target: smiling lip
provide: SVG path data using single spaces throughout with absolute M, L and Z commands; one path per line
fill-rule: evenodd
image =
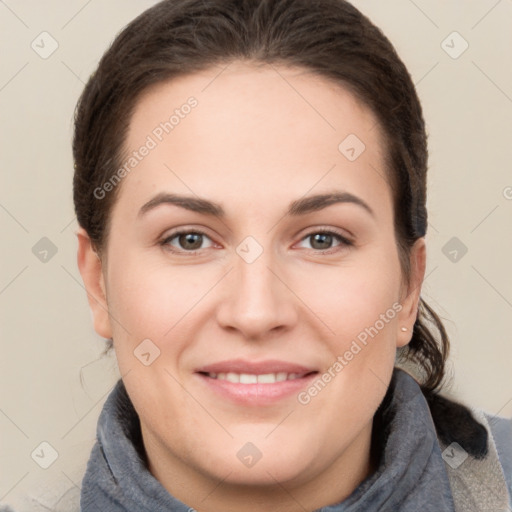
M 304 374 L 316 371 L 316 369 L 293 363 L 276 360 L 269 360 L 257 362 L 240 359 L 234 359 L 210 364 L 196 369 L 196 372 L 205 373 L 227 373 L 231 372 L 236 373 L 254 374 L 258 375 L 260 374 L 277 373 L 281 372 L 288 373 Z
M 252 405 L 256 406 L 269 405 L 299 392 L 319 373 L 316 369 L 293 363 L 275 360 L 256 362 L 237 359 L 206 365 L 197 369 L 195 373 L 210 390 L 221 396 L 241 405 Z M 239 375 L 243 376 L 240 380 L 251 383 L 237 382 Z M 261 376 L 262 382 L 251 382 Z M 273 375 L 278 377 L 277 381 L 269 375 Z

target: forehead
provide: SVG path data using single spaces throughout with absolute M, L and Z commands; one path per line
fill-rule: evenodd
M 136 104 L 125 143 L 125 160 L 145 145 L 152 148 L 136 164 L 123 181 L 123 195 L 132 197 L 159 192 L 164 183 L 183 192 L 221 197 L 225 199 L 238 197 L 267 198 L 272 190 L 277 197 L 301 196 L 313 187 L 327 188 L 341 185 L 361 187 L 366 181 L 369 189 L 386 187 L 384 176 L 384 146 L 379 126 L 373 113 L 345 88 L 338 84 L 300 68 L 233 62 L 226 66 L 220 66 L 158 84 L 145 92 Z

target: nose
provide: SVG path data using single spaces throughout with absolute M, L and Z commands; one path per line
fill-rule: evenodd
M 217 311 L 217 321 L 225 329 L 238 331 L 246 340 L 261 340 L 278 332 L 290 329 L 298 319 L 297 299 L 286 280 L 285 272 L 280 272 L 275 260 L 270 257 L 270 251 L 265 251 L 254 261 L 249 263 L 237 255 L 235 257 L 235 267 L 226 277 L 225 285 L 227 289 Z

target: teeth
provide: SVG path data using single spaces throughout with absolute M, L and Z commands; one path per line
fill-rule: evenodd
M 293 380 L 302 377 L 302 374 L 281 372 L 255 375 L 257 374 L 240 374 L 232 372 L 227 373 L 209 373 L 208 376 L 215 379 L 229 381 L 227 382 L 246 384 L 253 384 L 257 383 L 272 384 L 278 382 L 282 382 L 286 380 Z
M 231 373 L 227 373 L 226 376 L 225 380 L 230 381 L 228 382 L 239 383 L 240 381 L 240 377 L 238 374 L 230 372 Z
M 243 384 L 253 384 L 258 382 L 258 376 L 253 374 L 240 374 L 240 383 Z
M 257 376 L 257 382 L 260 383 L 275 383 L 276 381 L 276 375 L 274 374 L 263 374 Z

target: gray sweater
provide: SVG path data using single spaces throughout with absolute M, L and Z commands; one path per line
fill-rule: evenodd
M 315 512 L 387 511 L 392 512 L 512 512 L 512 420 L 489 416 L 477 411 L 472 412 L 445 399 L 428 403 L 416 381 L 402 370 L 395 370 L 387 395 L 376 416 L 372 449 L 377 449 L 380 462 L 377 471 L 359 485 L 351 495 L 343 502 L 319 509 Z M 82 485 L 80 504 L 80 512 L 193 512 L 192 508 L 171 496 L 146 468 L 144 451 L 138 417 L 128 397 L 122 381 L 119 381 L 105 403 L 98 422 L 97 441 L 91 453 Z M 0 507 L 0 512 L 10 510 Z

